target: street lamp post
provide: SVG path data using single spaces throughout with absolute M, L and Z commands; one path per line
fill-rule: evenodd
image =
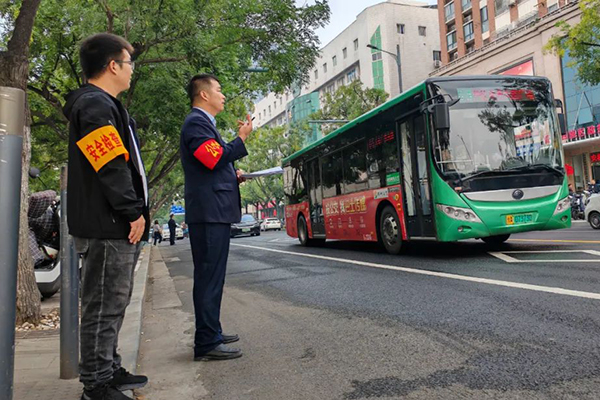
M 402 80 L 401 65 L 401 61 L 400 48 L 401 47 L 397 46 L 397 53 L 395 54 L 391 52 L 381 49 L 375 45 L 367 44 L 367 47 L 377 51 L 381 51 L 382 52 L 390 55 L 394 57 L 395 60 L 397 65 L 398 76 L 399 82 L 399 93 L 403 92 Z

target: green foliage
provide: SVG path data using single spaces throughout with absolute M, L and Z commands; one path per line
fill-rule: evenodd
M 151 194 L 154 213 L 181 190 L 181 179 L 171 176 L 179 173 L 179 130 L 190 106 L 184 88 L 192 74 L 204 72 L 214 73 L 219 77 L 228 100 L 226 110 L 216 119 L 225 138 L 235 136 L 237 129 L 236 120 L 242 118 L 253 108 L 250 99 L 260 92 L 282 91 L 294 82 L 305 82 L 319 50 L 315 30 L 329 20 L 329 7 L 326 1 L 318 1 L 312 6 L 296 7 L 294 0 L 44 0 L 38 12 L 31 43 L 30 60 L 29 99 L 32 117 L 32 165 L 40 167 L 42 180 L 57 189 L 59 166 L 67 162 L 67 122 L 61 111 L 67 94 L 83 83 L 78 60 L 78 46 L 81 40 L 94 33 L 108 31 L 124 36 L 135 48 L 136 66 L 129 91 L 120 98 L 137 121 Z M 0 22 L 3 27 L 11 27 L 19 1 L 0 0 Z M 248 73 L 246 69 L 253 66 L 268 67 L 268 73 Z
M 313 120 L 352 120 L 358 117 L 385 102 L 389 95 L 381 89 L 363 88 L 362 83 L 358 79 L 348 85 L 339 87 L 333 94 L 326 93 L 323 100 L 323 105 L 320 110 L 312 114 L 309 118 Z M 323 134 L 326 135 L 339 127 L 339 124 L 324 124 L 322 127 Z
M 581 81 L 590 85 L 600 84 L 600 0 L 581 0 L 579 6 L 582 12 L 580 23 L 572 26 L 563 21 L 559 22 L 556 26 L 561 28 L 561 34 L 553 36 L 549 41 L 545 47 L 545 51 L 551 51 L 562 57 L 567 50 L 572 61 L 569 66 L 573 66 L 577 67 L 577 75 Z
M 292 129 L 281 126 L 273 128 L 261 128 L 252 133 L 246 144 L 249 155 L 238 163 L 238 167 L 245 171 L 252 172 L 280 166 L 281 160 L 299 150 L 305 138 L 293 126 Z M 244 208 L 248 204 L 255 205 L 259 203 L 265 207 L 273 199 L 277 205 L 282 201 L 284 196 L 282 175 L 273 175 L 249 180 L 241 185 L 242 204 Z

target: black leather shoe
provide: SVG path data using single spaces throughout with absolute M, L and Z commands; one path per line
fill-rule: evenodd
M 232 335 L 228 335 L 222 334 L 223 342 L 225 344 L 227 344 L 239 341 L 239 336 L 236 334 Z
M 219 344 L 216 348 L 212 350 L 205 354 L 199 355 L 195 355 L 194 361 L 205 361 L 222 360 L 226 360 L 238 358 L 242 356 L 242 352 L 240 349 L 229 347 L 224 344 Z
M 113 387 L 108 384 L 104 384 L 91 390 L 84 390 L 80 400 L 133 400 L 127 396 L 122 393 L 117 389 Z

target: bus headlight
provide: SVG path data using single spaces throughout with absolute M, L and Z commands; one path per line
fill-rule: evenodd
M 560 213 L 570 208 L 570 200 L 568 196 L 563 199 L 560 200 L 557 205 L 553 215 L 559 214 Z
M 475 222 L 480 223 L 482 222 L 478 216 L 471 209 L 452 206 L 448 206 L 440 204 L 437 204 L 436 207 L 445 214 L 449 217 L 458 220 L 469 222 Z

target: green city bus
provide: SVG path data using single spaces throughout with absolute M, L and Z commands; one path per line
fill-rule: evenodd
M 398 254 L 406 242 L 417 238 L 447 242 L 478 237 L 491 245 L 507 241 L 511 233 L 568 228 L 571 223 L 570 206 L 562 149 L 561 131 L 550 82 L 547 78 L 528 76 L 458 76 L 430 78 L 322 138 L 283 160 L 287 235 L 298 238 L 303 246 L 322 243 L 327 239 L 380 242 L 390 254 Z

